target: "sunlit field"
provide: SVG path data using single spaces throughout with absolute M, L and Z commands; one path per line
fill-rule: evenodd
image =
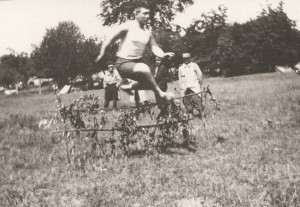
M 226 78 L 206 78 L 203 85 L 209 85 L 214 95 L 221 104 L 221 110 L 213 116 L 208 114 L 205 128 L 199 118 L 191 121 L 196 139 L 196 151 L 189 151 L 183 148 L 178 148 L 169 153 L 135 156 L 128 158 L 101 159 L 96 161 L 98 169 L 83 171 L 68 168 L 65 156 L 56 156 L 60 143 L 53 143 L 49 135 L 50 131 L 37 127 L 41 119 L 50 119 L 56 106 L 54 94 L 49 92 L 41 94 L 21 92 L 18 96 L 7 97 L 0 94 L 0 206 L 49 206 L 53 207 L 68 206 L 132 206 L 136 207 L 153 206 L 185 206 L 208 206 L 242 206 L 249 207 L 300 206 L 300 76 L 293 74 L 282 74 L 272 73 Z M 61 95 L 62 101 L 67 104 L 84 94 L 92 93 L 102 98 L 103 90 L 97 90 Z M 130 105 L 127 95 L 122 93 L 119 106 Z M 176 81 L 168 87 L 176 94 L 173 88 L 178 87 Z M 148 97 L 153 100 L 154 95 L 149 92 Z M 112 116 L 118 113 L 114 111 Z

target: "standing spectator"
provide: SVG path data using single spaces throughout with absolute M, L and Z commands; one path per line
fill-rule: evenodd
M 182 96 L 187 95 L 193 93 L 197 93 L 201 91 L 202 85 L 202 73 L 198 65 L 190 60 L 191 56 L 189 53 L 185 53 L 182 55 L 183 59 L 183 63 L 179 68 L 178 74 L 181 93 Z M 200 118 L 202 116 L 201 112 L 203 108 L 201 94 L 196 94 L 198 95 L 190 96 L 183 98 L 183 103 L 185 106 L 188 112 L 189 113 L 193 114 L 194 109 L 198 110 Z
M 105 99 L 104 108 L 108 108 L 110 100 L 111 101 L 113 101 L 113 108 L 115 108 L 117 107 L 118 95 L 118 87 L 120 86 L 121 82 L 121 78 L 118 72 L 114 67 L 113 65 L 109 65 L 108 68 L 108 72 L 107 70 L 104 74 L 103 86 L 105 89 Z
M 167 85 L 169 74 L 168 70 L 163 63 L 162 59 L 158 57 L 156 57 L 156 64 L 154 72 L 154 77 L 157 84 L 161 91 L 166 92 L 168 88 L 168 83 Z M 161 98 L 161 97 L 156 94 L 155 95 L 156 103 L 159 104 L 163 103 L 165 100 Z M 162 105 L 158 105 L 160 109 L 161 106 Z

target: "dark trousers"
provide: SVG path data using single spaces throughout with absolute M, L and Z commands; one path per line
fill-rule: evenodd
M 116 108 L 117 107 L 118 95 L 118 87 L 117 89 L 116 84 L 108 84 L 105 89 L 105 97 L 104 108 L 108 108 L 110 100 L 111 101 L 113 101 L 113 108 Z
M 105 99 L 104 108 L 108 108 L 109 104 L 110 101 L 106 101 Z M 113 108 L 116 108 L 117 106 L 117 100 L 113 100 Z
M 140 104 L 140 97 L 137 89 L 136 91 L 135 89 L 134 94 L 134 100 L 137 108 Z
M 198 112 L 201 114 L 202 109 L 203 111 L 203 105 L 201 96 L 200 98 L 198 93 L 197 95 L 190 96 L 186 97 L 183 98 L 183 104 L 184 104 L 186 108 L 189 113 L 193 113 L 194 108 L 195 109 L 199 111 Z M 186 95 L 194 93 L 190 88 L 188 88 L 185 93 L 184 95 Z

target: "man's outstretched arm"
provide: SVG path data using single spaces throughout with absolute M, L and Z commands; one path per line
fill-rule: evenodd
M 123 24 L 116 28 L 111 34 L 107 35 L 105 40 L 102 44 L 99 55 L 97 57 L 95 61 L 96 62 L 100 61 L 105 54 L 108 46 L 110 45 L 119 39 L 125 36 L 128 30 L 128 28 L 126 24 Z
M 150 44 L 151 50 L 154 54 L 156 56 L 160 58 L 163 58 L 170 57 L 174 56 L 174 53 L 170 52 L 166 52 L 166 53 L 159 47 L 155 40 L 153 36 L 151 34 L 150 40 Z

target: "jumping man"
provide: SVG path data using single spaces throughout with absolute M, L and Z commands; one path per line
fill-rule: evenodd
M 147 64 L 141 62 L 141 59 L 145 50 L 146 46 L 149 45 L 152 51 L 156 56 L 162 58 L 171 57 L 175 54 L 170 52 L 165 53 L 156 43 L 151 32 L 147 30 L 146 25 L 149 20 L 149 10 L 145 7 L 139 7 L 134 10 L 135 20 L 131 20 L 117 27 L 115 31 L 111 35 L 107 37 L 102 46 L 99 54 L 95 61 L 97 62 L 101 60 L 105 53 L 108 46 L 115 42 L 119 39 L 121 40 L 117 56 L 118 57 L 115 65 L 123 78 L 128 78 L 134 80 L 131 84 L 127 85 L 121 85 L 120 88 L 128 92 L 132 90 L 153 90 L 156 95 L 163 99 L 170 100 L 175 96 L 170 93 L 163 92 L 156 83 L 154 78 Z

